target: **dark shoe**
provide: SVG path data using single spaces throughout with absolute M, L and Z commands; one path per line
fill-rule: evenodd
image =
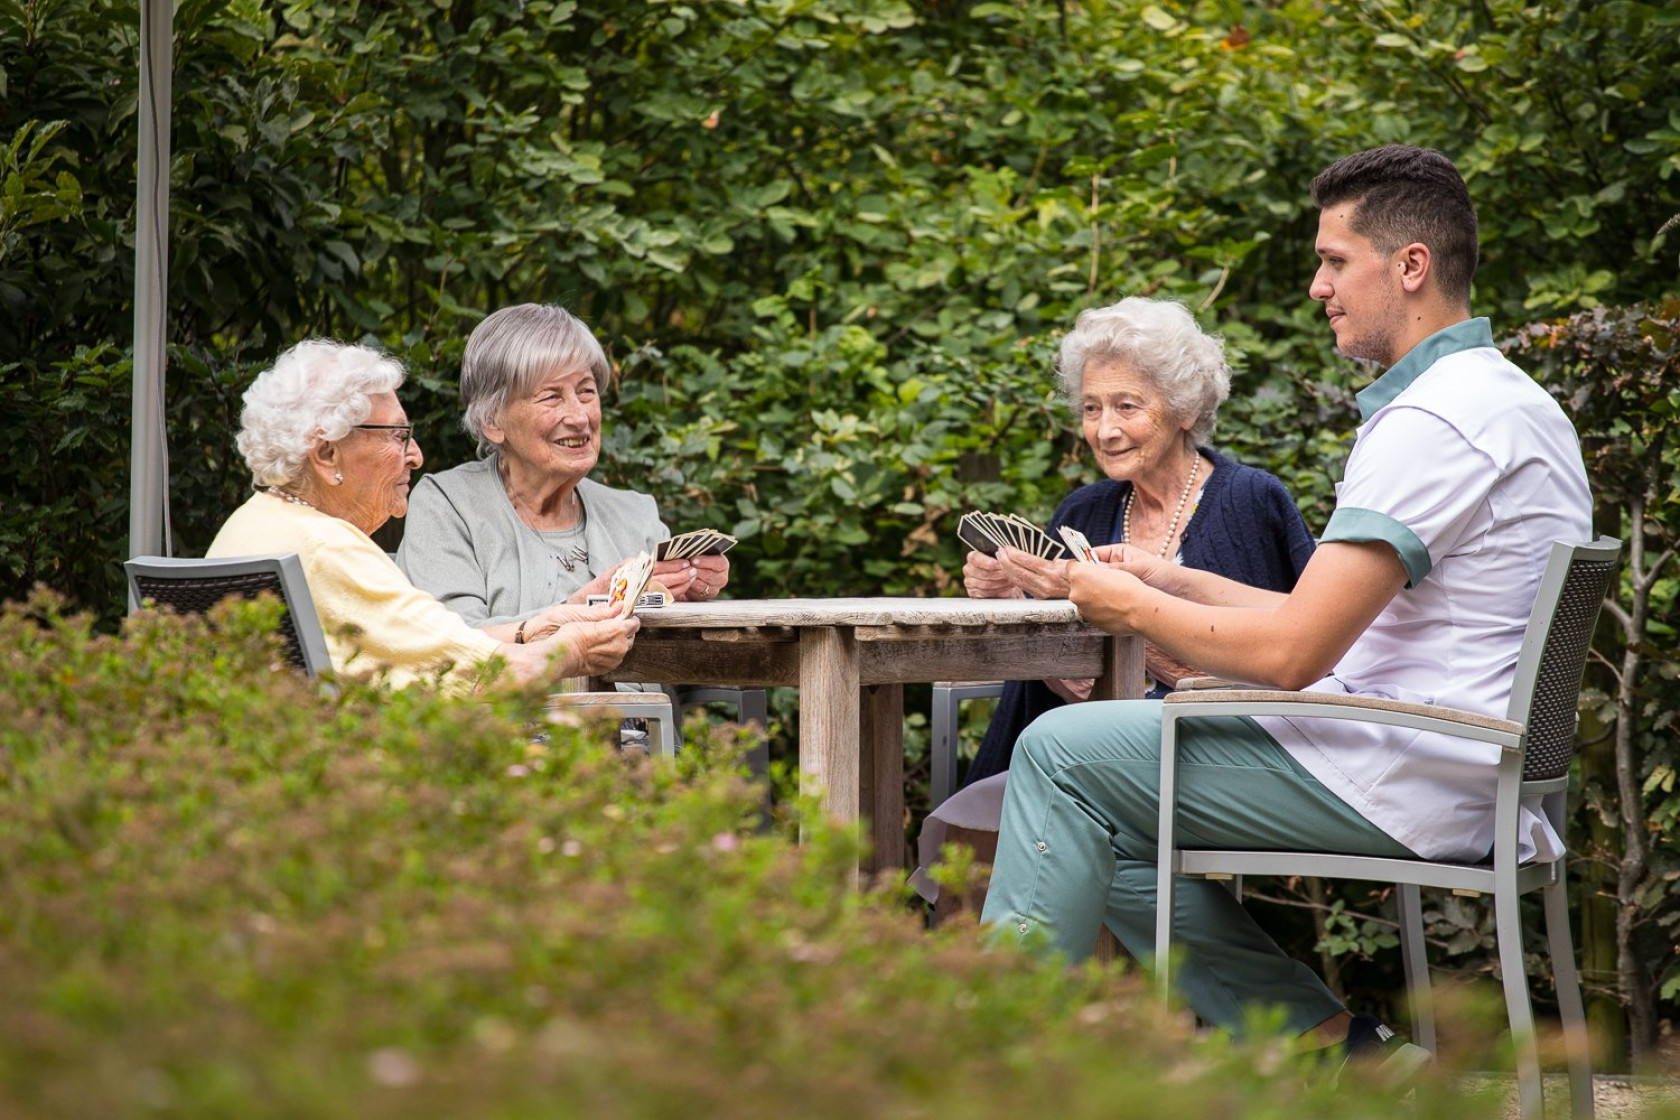
M 1358 1015 L 1352 1017 L 1343 1049 L 1343 1060 L 1332 1081 L 1332 1085 L 1339 1085 L 1341 1078 L 1350 1068 L 1358 1067 L 1373 1071 L 1377 1081 L 1390 1088 L 1399 1088 L 1408 1083 L 1434 1057 L 1429 1051 L 1412 1043 L 1402 1041 L 1396 1033 L 1371 1015 Z

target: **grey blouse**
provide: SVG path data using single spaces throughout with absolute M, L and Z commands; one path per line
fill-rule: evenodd
M 586 478 L 577 486 L 585 514 L 581 545 L 588 559 L 578 559 L 570 546 L 578 540 L 550 533 L 558 548 L 522 522 L 497 475 L 495 456 L 422 477 L 412 492 L 397 561 L 410 580 L 473 625 L 482 626 L 523 618 L 567 598 L 576 590 L 637 552 L 648 550 L 670 536 L 650 495 L 608 487 Z

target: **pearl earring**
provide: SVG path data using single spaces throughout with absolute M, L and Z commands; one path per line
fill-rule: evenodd
M 343 477 L 342 473 L 335 473 L 334 478 L 334 484 L 338 485 L 343 483 Z

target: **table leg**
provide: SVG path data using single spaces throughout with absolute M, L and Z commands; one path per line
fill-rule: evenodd
M 872 854 L 865 869 L 872 872 L 888 869 L 902 870 L 906 866 L 905 851 L 903 785 L 903 686 L 895 682 L 865 687 L 862 702 L 863 720 L 860 739 L 860 795 L 862 810 L 872 821 L 867 834 L 872 840 Z
M 1144 644 L 1141 638 L 1135 636 L 1109 637 L 1104 643 L 1103 673 L 1094 684 L 1090 699 L 1097 700 L 1136 699 L 1143 695 L 1144 666 Z
M 799 641 L 800 683 L 799 754 L 802 793 L 819 789 L 829 817 L 850 823 L 859 817 L 860 669 L 857 645 L 851 629 L 840 627 L 809 627 L 801 629 Z

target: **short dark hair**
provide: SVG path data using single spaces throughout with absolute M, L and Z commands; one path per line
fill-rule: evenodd
M 1439 151 L 1407 145 L 1389 145 L 1349 155 L 1326 168 L 1312 181 L 1312 200 L 1321 209 L 1351 201 L 1356 207 L 1350 226 L 1354 232 L 1369 239 L 1378 252 L 1391 253 L 1408 244 L 1419 241 L 1430 248 L 1439 287 L 1445 296 L 1469 306 L 1471 282 L 1478 263 L 1478 223 L 1466 184 L 1452 162 Z

